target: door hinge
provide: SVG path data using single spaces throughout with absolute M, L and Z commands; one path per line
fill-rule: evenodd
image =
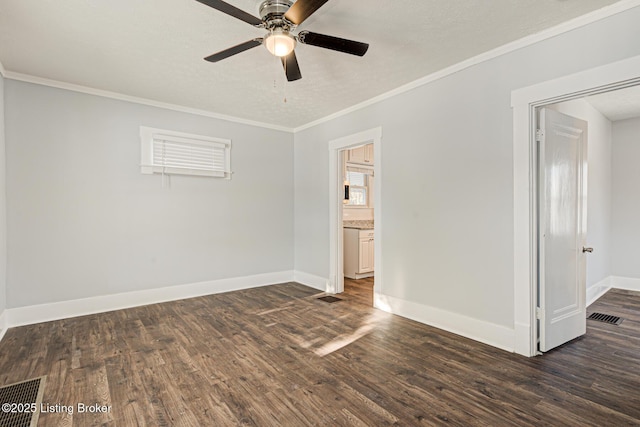
M 536 132 L 536 141 L 538 142 L 542 142 L 544 138 L 544 131 L 541 129 L 537 129 Z
M 538 307 L 537 306 L 535 311 L 536 319 L 543 320 L 544 318 L 544 311 L 542 308 Z

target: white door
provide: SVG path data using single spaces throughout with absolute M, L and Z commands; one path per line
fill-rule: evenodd
M 538 200 L 539 212 L 539 307 L 538 311 L 540 340 L 540 351 L 545 352 L 586 333 L 586 261 L 584 252 L 586 232 L 587 122 L 547 109 L 541 109 L 539 119 L 539 196 Z

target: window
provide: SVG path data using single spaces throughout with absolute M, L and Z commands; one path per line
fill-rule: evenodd
M 346 174 L 346 178 L 349 183 L 349 201 L 347 206 L 358 207 L 368 207 L 367 186 L 367 174 L 362 172 L 350 170 L 348 167 Z
M 231 175 L 230 164 L 230 155 L 231 141 L 229 140 L 145 127 L 140 127 L 141 141 L 141 173 L 146 174 L 160 173 L 165 174 L 176 174 L 219 177 L 230 179 Z

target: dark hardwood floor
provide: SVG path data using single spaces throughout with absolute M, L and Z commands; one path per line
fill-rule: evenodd
M 339 297 L 349 301 L 367 305 L 373 308 L 373 293 L 374 279 L 373 277 L 355 280 L 344 277 L 344 292 Z
M 518 356 L 371 308 L 371 279 L 349 284 L 341 302 L 329 303 L 317 300 L 321 293 L 299 284 L 289 283 L 63 320 L 10 329 L 0 344 L 0 386 L 47 374 L 44 402 L 53 405 L 101 404 L 113 407 L 109 413 L 45 413 L 40 416 L 40 426 L 175 426 L 200 426 L 251 425 L 268 426 L 339 425 L 572 426 L 611 426 L 640 425 L 640 294 L 623 291 L 611 291 L 589 309 L 624 316 L 620 327 L 589 321 L 587 335 L 537 359 Z

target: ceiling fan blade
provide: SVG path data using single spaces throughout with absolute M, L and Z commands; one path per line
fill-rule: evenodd
M 298 34 L 298 38 L 301 43 L 315 46 L 350 54 L 360 56 L 364 56 L 370 46 L 366 43 L 364 43 L 355 41 L 316 33 L 307 31 L 303 31 Z
M 196 0 L 201 3 L 209 6 L 224 13 L 248 23 L 254 26 L 262 26 L 263 24 L 262 20 L 254 16 L 223 1 L 219 0 Z
M 258 46 L 262 44 L 262 39 L 255 39 L 248 41 L 232 47 L 209 56 L 204 59 L 210 62 L 216 62 Z
M 286 73 L 287 79 L 290 82 L 298 80 L 302 78 L 301 72 L 298 63 L 294 50 L 289 55 L 285 57 L 281 57 L 281 60 Z
M 329 0 L 297 0 L 289 9 L 285 14 L 284 17 L 291 22 L 296 25 L 300 25 L 304 21 L 318 9 Z

